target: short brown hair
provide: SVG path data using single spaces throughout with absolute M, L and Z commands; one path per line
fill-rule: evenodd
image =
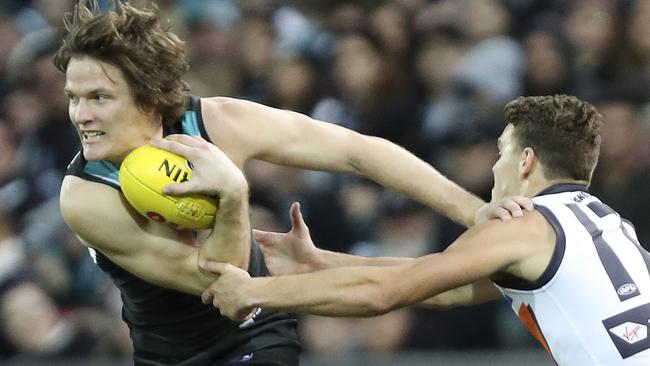
M 189 102 L 189 86 L 182 78 L 189 68 L 184 42 L 162 25 L 158 17 L 157 7 L 139 9 L 132 5 L 119 1 L 110 1 L 109 9 L 105 11 L 101 10 L 96 0 L 79 0 L 72 14 L 65 14 L 64 23 L 68 33 L 56 54 L 53 61 L 57 69 L 65 73 L 71 58 L 91 57 L 118 67 L 125 76 L 137 105 L 142 109 L 152 108 L 161 113 L 164 123 L 168 124 L 181 118 Z
M 552 96 L 537 96 L 521 97 L 507 104 L 505 108 L 506 125 L 511 124 L 515 127 L 514 136 L 520 148 L 531 147 L 538 155 L 540 161 L 544 168 L 545 178 L 550 179 L 565 179 L 590 181 L 598 159 L 601 139 L 599 134 L 602 121 L 602 117 L 594 106 L 573 96 L 561 95 Z

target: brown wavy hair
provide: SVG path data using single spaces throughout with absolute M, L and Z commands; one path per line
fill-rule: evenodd
M 118 67 L 124 74 L 137 105 L 144 110 L 152 108 L 160 113 L 164 124 L 172 124 L 181 118 L 189 102 L 189 86 L 182 78 L 189 68 L 184 42 L 169 30 L 169 25 L 161 24 L 156 6 L 138 8 L 122 1 L 109 1 L 108 10 L 102 10 L 96 0 L 79 0 L 72 13 L 66 14 L 63 21 L 68 34 L 52 60 L 57 69 L 65 73 L 71 58 L 91 57 Z
M 544 166 L 545 179 L 563 179 L 578 180 L 590 182 L 594 168 L 597 163 L 601 144 L 600 129 L 602 122 L 602 117 L 594 106 L 573 96 L 561 95 L 552 96 L 537 96 L 521 97 L 507 104 L 505 108 L 506 125 L 511 124 L 515 127 L 514 136 L 520 148 L 531 147 L 538 155 L 540 162 Z

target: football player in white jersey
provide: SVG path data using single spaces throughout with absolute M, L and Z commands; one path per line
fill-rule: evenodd
M 505 107 L 505 128 L 498 141 L 499 157 L 493 168 L 494 176 L 493 201 L 509 195 L 522 195 L 534 198 L 535 209 L 519 218 L 507 221 L 490 220 L 468 230 L 443 252 L 415 259 L 365 258 L 320 250 L 314 246 L 296 204 L 291 209 L 293 229 L 287 234 L 256 232 L 257 239 L 264 246 L 267 263 L 275 274 L 289 274 L 275 277 L 250 279 L 247 273 L 229 264 L 212 262 L 202 263 L 203 268 L 221 274 L 220 279 L 203 293 L 203 302 L 211 302 L 232 319 L 242 319 L 257 307 L 332 316 L 373 316 L 413 304 L 435 308 L 442 308 L 480 303 L 505 297 L 526 326 L 559 365 L 650 365 L 650 254 L 641 247 L 631 225 L 587 190 L 598 159 L 602 118 L 593 106 L 572 96 L 557 95 L 538 97 L 520 97 Z

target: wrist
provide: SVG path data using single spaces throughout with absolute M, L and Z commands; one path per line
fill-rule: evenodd
M 473 209 L 472 209 L 467 212 L 472 214 L 468 218 L 467 222 L 465 224 L 466 227 L 472 227 L 478 224 L 484 220 L 485 210 L 488 205 L 489 204 L 481 200 L 476 200 L 467 206 L 472 207 L 473 205 Z
M 220 200 L 224 201 L 239 200 L 243 198 L 247 198 L 249 190 L 248 182 L 242 172 L 238 171 L 239 174 L 233 174 L 228 177 L 229 179 L 223 181 L 220 187 L 218 187 L 216 192 L 220 199 Z
M 230 184 L 229 186 L 221 188 L 217 195 L 219 199 L 220 207 L 234 206 L 238 206 L 242 203 L 248 201 L 249 187 L 245 182 L 244 184 Z
M 475 211 L 473 219 L 472 226 L 475 226 L 485 221 L 485 212 L 487 208 L 488 204 L 486 203 L 477 208 Z
M 265 296 L 265 288 L 268 288 L 270 284 L 268 283 L 271 277 L 253 277 L 248 280 L 243 287 L 242 292 L 242 298 L 245 302 L 245 306 L 250 308 L 259 307 L 264 307 L 267 301 L 264 296 Z
M 315 247 L 308 256 L 307 264 L 310 272 L 326 269 L 330 268 L 331 266 L 328 261 L 327 255 L 331 252 Z

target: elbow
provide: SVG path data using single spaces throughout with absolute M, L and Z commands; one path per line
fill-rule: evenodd
M 372 308 L 372 316 L 378 316 L 383 315 L 401 307 L 396 301 L 394 297 L 389 295 L 385 292 L 378 295 L 373 307 Z
M 388 143 L 388 140 L 379 137 L 359 134 L 361 133 L 354 132 L 353 136 L 349 142 L 348 146 L 352 148 L 346 155 L 346 171 L 361 176 L 368 176 L 369 172 L 368 160 L 367 156 L 373 156 L 377 151 Z
M 368 296 L 364 296 L 361 307 L 366 309 L 364 316 L 370 317 L 383 315 L 394 310 L 405 306 L 403 299 L 398 288 L 392 282 L 384 280 L 371 284 L 372 288 Z
M 398 267 L 397 267 L 381 279 L 376 287 L 377 288 L 375 309 L 376 315 L 382 315 L 391 311 L 409 306 L 418 302 L 418 291 L 414 291 L 413 287 L 408 282 L 396 280 L 402 278 L 409 278 L 409 276 L 404 275 L 403 272 L 395 272 L 403 269 Z
M 407 298 L 401 287 L 398 285 L 393 284 L 393 285 L 387 287 L 383 292 L 383 314 L 394 310 L 409 306 L 411 303 Z

